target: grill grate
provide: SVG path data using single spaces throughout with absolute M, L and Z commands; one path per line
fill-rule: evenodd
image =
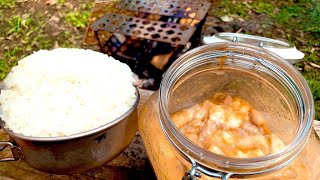
M 114 5 L 115 10 L 125 10 L 131 12 L 132 16 L 128 16 L 120 13 L 108 13 L 94 22 L 91 27 L 94 32 L 100 47 L 100 51 L 109 55 L 129 65 L 132 70 L 143 82 L 140 88 L 145 88 L 155 90 L 159 87 L 163 74 L 170 65 L 183 53 L 199 45 L 201 37 L 201 32 L 210 3 L 203 0 L 198 0 L 194 2 L 190 0 L 161 0 L 157 1 L 153 0 L 122 0 Z
M 186 45 L 196 28 L 197 27 L 192 27 L 173 23 L 156 21 L 134 17 L 117 14 L 107 14 L 98 20 L 94 23 L 92 25 L 93 30 L 96 31 L 103 30 L 121 34 L 131 36 L 147 39 L 160 41 L 168 43 L 171 43 L 172 46 L 176 46 L 178 44 L 182 45 Z
M 204 18 L 210 6 L 210 3 L 206 1 L 202 1 L 182 0 L 123 0 L 115 6 L 117 7 L 117 8 L 147 13 L 156 14 L 167 16 L 170 16 L 178 18 L 185 18 L 201 20 Z

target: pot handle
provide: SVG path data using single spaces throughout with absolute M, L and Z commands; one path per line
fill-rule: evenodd
M 13 157 L 0 158 L 0 162 L 13 161 L 17 161 L 23 158 L 23 155 L 21 149 L 19 147 L 15 146 L 10 142 L 0 142 L 0 151 L 4 150 L 5 148 L 10 147 L 11 151 Z
M 0 155 L 0 162 L 15 161 L 19 161 L 17 160 L 23 159 L 23 154 L 21 149 L 17 146 L 13 145 L 14 144 L 8 141 L 0 141 L 0 152 L 8 147 L 9 148 L 10 148 L 12 155 L 12 157 L 4 157 L 3 159 Z M 0 128 L 1 130 L 1 125 Z

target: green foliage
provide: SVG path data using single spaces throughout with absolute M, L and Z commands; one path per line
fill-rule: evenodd
M 282 7 L 278 14 L 274 17 L 278 23 L 282 24 L 285 23 L 292 23 L 293 20 L 297 21 L 294 19 L 298 17 L 303 13 L 303 8 L 297 5 L 289 5 L 287 6 Z
M 0 0 L 0 8 L 10 8 L 10 9 L 14 7 L 16 2 L 16 0 Z
M 314 99 L 320 101 L 320 75 L 319 71 L 313 69 L 304 73 L 304 77 L 305 77 L 307 81 L 309 86 L 310 86 L 311 90 L 314 95 Z
M 309 52 L 305 52 L 305 55 L 304 60 L 308 62 L 319 63 L 319 58 L 316 53 Z
M 3 80 L 9 72 L 11 67 L 8 63 L 8 62 L 2 59 L 0 59 L 0 80 Z
M 311 70 L 303 73 L 303 74 L 312 92 L 315 104 L 316 114 L 315 120 L 316 119 L 320 119 L 320 72 L 318 70 L 314 69 Z
M 18 53 L 22 51 L 22 48 L 18 47 L 15 47 L 15 48 L 8 50 L 7 49 L 4 53 L 4 57 L 7 59 L 11 60 L 12 61 L 8 61 L 8 65 L 9 64 L 12 66 L 16 64 L 16 57 Z
M 17 16 L 14 16 L 6 22 L 9 24 L 9 25 L 11 29 L 7 32 L 8 35 L 13 33 L 20 32 L 21 30 L 21 25 L 22 21 L 21 17 L 16 15 Z
M 90 3 L 86 2 L 84 3 L 82 3 L 79 5 L 80 9 L 92 9 L 94 6 L 94 2 L 88 2 Z
M 262 1 L 252 1 L 252 3 L 250 5 L 254 11 L 258 13 L 273 14 L 273 13 L 275 10 L 275 6 L 268 2 Z
M 315 101 L 314 104 L 315 102 L 314 106 L 315 104 L 315 119 L 318 120 L 320 119 L 320 101 Z
M 252 11 L 258 14 L 266 14 L 267 16 L 274 24 L 285 25 L 289 28 L 301 28 L 301 30 L 311 32 L 320 32 L 320 3 L 316 1 L 310 0 L 293 1 L 289 2 L 277 1 L 273 1 L 255 0 L 250 2 L 238 1 L 225 0 L 217 3 L 220 9 L 212 13 L 216 16 L 220 17 L 224 15 L 237 15 L 242 18 L 247 19 L 249 16 L 249 12 Z
M 312 8 L 308 8 L 306 13 L 306 17 L 302 23 L 304 24 L 304 31 L 314 32 L 318 33 L 318 37 L 320 40 L 319 36 L 320 30 L 320 3 L 316 3 L 316 5 Z
M 285 5 L 281 6 L 279 13 L 274 16 L 272 16 L 276 21 L 277 23 L 282 24 L 288 24 L 294 28 L 299 28 L 304 31 L 307 32 L 320 32 L 320 3 L 315 2 L 311 1 L 307 1 L 304 3 L 298 3 L 287 5 Z
M 23 19 L 19 16 L 17 15 L 10 18 L 10 19 L 6 21 L 8 24 L 10 28 L 7 32 L 7 35 L 15 33 L 17 33 L 21 32 L 23 28 L 27 30 L 33 21 L 33 19 L 28 17 L 28 18 Z
M 66 23 L 71 24 L 71 25 L 76 27 L 79 28 L 85 28 L 89 18 L 90 14 L 88 11 L 84 11 L 80 12 L 81 11 L 78 11 L 74 12 L 70 12 L 66 14 L 65 19 Z
M 16 65 L 19 60 L 33 52 L 42 49 L 52 49 L 55 43 L 61 47 L 80 47 L 81 43 L 80 42 L 90 14 L 89 12 L 92 8 L 94 4 L 93 0 L 88 1 L 72 2 L 64 0 L 58 0 L 58 4 L 51 6 L 44 5 L 44 2 L 42 3 L 46 8 L 33 7 L 35 3 L 30 3 L 14 0 L 0 0 L 0 70 L 0 80 L 3 80 L 13 66 Z M 48 21 L 48 19 L 54 16 L 59 18 L 60 12 L 65 18 L 64 22 L 60 22 Z M 35 8 L 35 13 L 28 8 Z M 72 27 L 77 27 L 77 29 Z
M 246 5 L 244 4 L 240 1 L 221 1 L 216 5 L 220 7 L 219 8 L 217 11 L 213 12 L 209 12 L 209 13 L 213 13 L 218 16 L 228 15 L 232 14 L 233 15 L 237 15 L 243 18 L 246 18 L 248 15 L 248 11 Z
M 3 60 L 0 56 L 0 80 L 4 79 L 9 72 L 11 68 L 12 67 L 16 65 L 18 60 L 18 55 L 21 55 L 22 51 L 22 48 L 18 47 L 13 47 L 15 48 L 9 49 L 4 51 L 3 56 L 4 56 Z
M 0 20 L 2 20 L 4 16 L 3 14 L 3 10 L 1 8 L 0 11 Z

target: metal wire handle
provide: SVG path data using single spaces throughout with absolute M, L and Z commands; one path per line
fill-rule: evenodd
M 210 171 L 202 167 L 197 165 L 196 161 L 191 158 L 188 156 L 186 156 L 190 161 L 192 165 L 191 169 L 185 173 L 185 174 L 182 178 L 182 180 L 197 180 L 196 176 L 197 177 L 201 178 L 202 173 L 206 175 L 211 177 L 220 178 L 222 180 L 227 180 L 234 174 L 230 173 L 225 173 L 214 171 Z
M 7 148 L 7 147 L 11 147 L 10 148 L 12 155 L 12 157 L 1 158 L 0 161 L 1 162 L 13 161 L 17 161 L 23 158 L 22 150 L 19 147 L 15 146 L 10 142 L 0 142 L 0 151 L 1 151 Z
M 7 148 L 7 147 L 11 147 L 10 148 L 12 155 L 12 157 L 10 157 L 0 158 L 0 162 L 15 161 L 19 161 L 17 160 L 23 159 L 23 155 L 22 150 L 18 147 L 12 144 L 11 142 L 7 141 L 0 141 L 0 151 L 1 151 Z M 1 130 L 1 125 L 0 128 Z

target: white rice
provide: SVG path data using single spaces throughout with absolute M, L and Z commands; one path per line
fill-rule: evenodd
M 60 48 L 49 51 L 47 50 L 41 50 L 20 60 L 17 66 L 13 68 L 3 82 L 5 88 L 1 90 L 0 99 L 1 119 L 6 123 L 6 127 L 12 130 L 16 133 L 20 133 L 27 136 L 42 137 L 49 137 L 66 136 L 90 130 L 106 124 L 117 118 L 126 112 L 133 104 L 136 97 L 134 86 L 132 84 L 132 76 L 133 74 L 127 65 L 101 53 L 90 50 Z

